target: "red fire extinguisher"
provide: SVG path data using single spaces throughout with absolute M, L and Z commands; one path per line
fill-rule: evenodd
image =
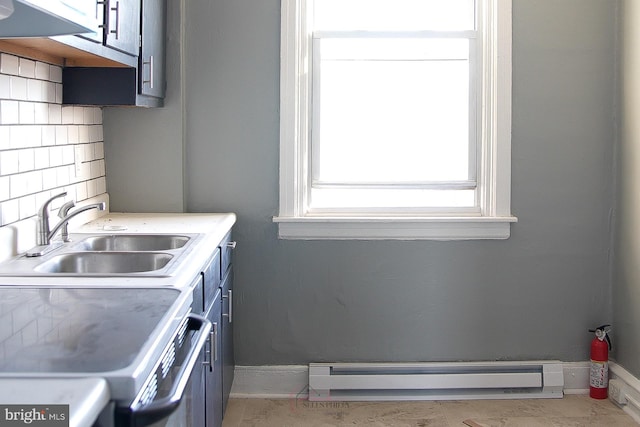
M 595 336 L 591 342 L 590 367 L 590 397 L 597 399 L 606 399 L 608 388 L 608 354 L 611 349 L 611 342 L 608 333 L 610 330 L 610 325 L 606 324 L 594 329 L 590 329 L 589 332 L 595 332 Z

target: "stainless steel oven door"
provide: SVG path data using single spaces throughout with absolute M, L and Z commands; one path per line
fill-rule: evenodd
M 194 414 L 198 409 L 204 413 L 204 407 L 194 408 L 194 401 L 198 396 L 191 396 L 193 381 L 200 381 L 201 369 L 201 354 L 212 327 L 210 322 L 202 316 L 190 314 L 184 338 L 177 339 L 183 344 L 175 348 L 175 362 L 163 373 L 164 379 L 158 382 L 154 398 L 150 401 L 139 395 L 129 407 L 116 408 L 115 425 L 119 427 L 199 427 L 199 421 L 194 420 Z

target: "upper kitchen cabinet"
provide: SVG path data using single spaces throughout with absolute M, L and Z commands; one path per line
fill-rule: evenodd
M 146 0 L 138 1 L 136 11 L 138 19 L 135 23 L 131 20 L 130 15 L 124 12 L 129 6 L 136 8 L 129 0 L 110 0 L 105 12 L 104 44 L 125 53 L 135 50 L 137 66 L 120 68 L 87 66 L 75 67 L 64 67 L 63 72 L 63 103 L 67 104 L 158 107 L 163 105 L 165 90 L 165 44 L 166 10 L 165 0 Z M 131 42 L 131 31 L 123 30 L 133 25 L 136 30 L 134 47 Z
M 141 7 L 140 0 L 107 0 L 105 6 L 106 6 L 104 23 L 104 44 L 111 48 L 116 49 L 135 56 L 139 54 L 141 17 L 140 10 Z
M 166 5 L 164 0 L 142 0 L 142 18 L 141 23 L 142 31 L 139 64 L 140 71 L 138 76 L 140 91 L 141 94 L 164 99 L 165 91 L 165 51 Z
M 95 23 L 92 33 L 34 38 L 11 38 L 0 41 L 0 50 L 57 64 L 63 66 L 63 104 L 110 106 L 133 106 L 162 107 L 165 90 L 165 58 L 166 0 L 64 0 L 74 2 L 84 15 L 91 17 Z

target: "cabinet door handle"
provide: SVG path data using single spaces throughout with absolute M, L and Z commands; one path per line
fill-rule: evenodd
M 237 245 L 237 242 L 235 241 L 229 241 L 231 242 L 227 242 L 226 246 L 231 249 L 235 249 Z
M 209 348 L 205 352 L 205 360 L 202 364 L 209 367 L 210 371 L 214 371 L 215 367 L 213 362 L 218 360 L 218 347 L 217 343 L 218 333 L 218 322 L 212 322 L 212 328 L 209 334 Z
M 232 324 L 233 299 L 232 294 L 232 290 L 228 290 L 228 296 L 225 298 L 228 298 L 228 313 L 223 313 L 223 316 L 228 318 L 230 324 L 231 322 Z
M 115 8 L 110 8 L 111 11 L 115 11 L 115 15 L 116 19 L 115 24 L 115 30 L 113 30 L 109 29 L 109 33 L 114 34 L 115 34 L 116 41 L 119 37 L 119 21 L 120 23 L 119 14 L 119 1 L 116 1 L 116 5 Z
M 101 6 L 102 8 L 102 23 L 98 25 L 98 28 L 104 29 L 106 26 L 104 20 L 104 9 L 108 2 L 108 0 L 97 0 L 96 3 L 95 18 L 98 19 L 101 17 L 100 10 Z
M 143 85 L 147 83 L 148 83 L 150 88 L 153 89 L 154 87 L 154 58 L 152 54 L 147 62 L 143 60 L 143 74 L 144 72 L 144 66 L 147 65 L 149 66 L 149 78 L 145 80 L 143 76 Z
M 213 361 L 217 361 L 218 359 L 218 323 L 216 322 L 214 323 L 213 324 L 213 329 L 212 333 L 214 338 L 213 341 L 213 346 L 212 351 L 213 357 Z M 211 366 L 213 370 L 214 369 L 214 365 L 212 364 Z

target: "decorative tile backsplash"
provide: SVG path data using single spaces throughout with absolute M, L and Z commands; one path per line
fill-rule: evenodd
M 102 117 L 102 110 L 98 107 L 68 106 L 62 104 L 62 71 L 61 67 L 0 52 L 0 227 L 8 224 L 34 216 L 39 206 L 51 196 L 64 191 L 68 193 L 65 199 L 59 199 L 52 203 L 53 210 L 68 200 L 81 201 L 106 193 L 106 185 Z

